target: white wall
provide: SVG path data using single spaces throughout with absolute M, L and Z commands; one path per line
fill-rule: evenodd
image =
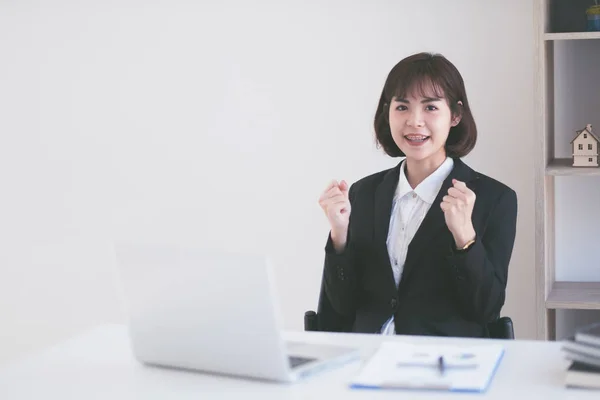
M 402 58 L 416 51 L 436 51 L 447 55 L 463 73 L 480 132 L 479 143 L 467 162 L 513 187 L 518 192 L 520 209 L 517 241 L 511 266 L 508 299 L 504 312 L 514 318 L 518 337 L 534 337 L 533 192 L 532 137 L 533 119 L 533 38 L 531 1 L 511 0 L 499 5 L 478 0 L 450 1 L 241 1 L 200 2 L 168 1 L 137 2 L 132 0 L 103 2 L 55 0 L 51 4 L 26 1 L 0 3 L 0 129 L 2 140 L 0 151 L 0 363 L 99 323 L 124 321 L 111 248 L 113 239 L 140 239 L 268 251 L 273 256 L 287 329 L 302 329 L 303 310 L 316 307 L 327 223 L 316 202 L 321 190 L 331 177 L 353 180 L 397 163 L 374 148 L 371 122 L 381 87 L 390 68 Z

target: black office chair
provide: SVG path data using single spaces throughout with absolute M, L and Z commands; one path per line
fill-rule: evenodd
M 488 323 L 487 327 L 490 334 L 490 338 L 499 339 L 506 339 L 513 340 L 515 339 L 514 332 L 514 328 L 513 323 L 510 317 L 506 316 L 499 318 L 492 322 Z
M 324 279 L 322 279 L 319 296 L 318 307 L 317 312 L 310 310 L 305 312 L 304 319 L 304 331 L 351 332 L 352 328 L 352 323 L 342 318 L 338 313 L 334 311 L 326 295 L 324 285 Z M 510 317 L 504 317 L 498 318 L 487 325 L 490 338 L 497 339 L 514 339 L 514 330 L 513 323 Z
M 304 319 L 304 327 L 305 331 L 349 332 L 352 330 L 352 323 L 342 318 L 338 313 L 334 311 L 325 293 L 324 287 L 322 281 L 321 285 L 317 312 L 310 310 L 305 312 Z M 514 330 L 513 323 L 510 317 L 504 317 L 498 318 L 487 325 L 490 337 L 494 339 L 514 339 Z
M 498 318 L 498 319 L 488 324 L 488 330 L 491 338 L 496 339 L 514 339 L 514 330 L 513 323 L 510 317 L 505 317 Z M 328 329 L 325 327 L 322 329 L 319 316 L 315 311 L 310 310 L 305 312 L 304 319 L 304 327 L 305 331 L 347 331 L 340 326 L 339 329 Z M 328 325 L 332 325 L 330 320 Z

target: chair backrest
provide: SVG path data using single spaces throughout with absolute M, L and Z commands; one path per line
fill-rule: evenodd
M 514 339 L 514 328 L 513 323 L 510 317 L 505 317 L 498 318 L 498 319 L 492 322 L 488 323 L 488 330 L 491 338 L 500 339 Z
M 304 330 L 307 331 L 319 331 L 317 315 L 318 314 L 314 311 L 310 310 L 305 312 L 304 319 Z
M 305 331 L 351 332 L 353 323 L 347 319 L 342 318 L 338 313 L 334 311 L 325 292 L 324 285 L 324 276 L 322 279 L 318 303 L 318 307 L 317 312 L 310 310 L 305 312 L 304 319 L 304 325 Z M 498 317 L 487 325 L 489 337 L 495 339 L 514 339 L 514 330 L 513 323 L 510 317 Z

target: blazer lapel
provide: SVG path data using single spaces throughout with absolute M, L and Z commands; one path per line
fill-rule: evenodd
M 454 166 L 448 177 L 444 181 L 434 201 L 408 247 L 407 255 L 401 279 L 401 283 L 407 280 L 410 274 L 418 263 L 419 259 L 424 251 L 435 236 L 447 229 L 444 214 L 440 206 L 443 197 L 447 194 L 448 190 L 452 185 L 452 180 L 455 179 L 468 183 L 477 178 L 477 174 L 458 158 L 454 158 Z
M 396 291 L 392 269 L 387 248 L 387 238 L 388 234 L 394 194 L 398 184 L 400 168 L 402 161 L 396 167 L 392 169 L 385 175 L 383 180 L 376 189 L 375 194 L 374 203 L 375 207 L 374 212 L 374 242 L 377 247 L 377 254 L 381 257 L 381 261 L 388 276 L 387 282 L 389 281 L 394 291 Z

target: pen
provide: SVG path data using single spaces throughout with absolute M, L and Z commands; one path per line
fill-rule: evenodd
M 449 369 L 472 369 L 477 367 L 479 365 L 477 363 L 463 364 L 464 363 L 458 364 L 447 363 L 447 358 L 441 356 L 436 359 L 435 363 L 415 362 L 400 362 L 396 363 L 396 367 L 426 367 L 430 368 L 433 367 L 439 371 L 444 372 Z
M 445 365 L 443 356 L 439 356 L 438 361 L 438 369 L 440 373 L 440 375 L 443 375 L 445 371 Z

